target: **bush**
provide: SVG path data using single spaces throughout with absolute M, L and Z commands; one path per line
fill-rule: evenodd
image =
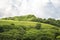
M 36 29 L 40 29 L 41 28 L 41 24 L 39 23 L 37 23 L 35 27 Z
M 4 32 L 4 28 L 0 25 L 0 33 Z

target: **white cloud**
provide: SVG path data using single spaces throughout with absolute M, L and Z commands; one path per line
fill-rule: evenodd
M 26 14 L 33 14 L 36 15 L 37 17 L 48 18 L 49 17 L 57 18 L 58 17 L 59 18 L 60 15 L 59 14 L 60 14 L 59 8 L 60 6 L 59 5 L 60 5 L 60 0 L 51 0 L 52 3 L 54 6 L 52 9 L 48 7 L 47 3 L 49 3 L 49 0 L 0 0 L 0 15 L 1 17 L 6 17 L 7 16 L 8 17 L 8 16 L 15 16 L 15 15 L 26 15 Z M 57 10 L 57 15 L 55 11 Z M 53 8 L 56 7 L 56 9 Z M 46 7 L 47 7 L 47 8 Z M 53 10 L 52 10 L 53 9 Z M 46 11 L 45 11 L 46 10 Z M 54 12 L 54 13 L 53 12 Z M 58 16 L 57 16 L 58 15 Z

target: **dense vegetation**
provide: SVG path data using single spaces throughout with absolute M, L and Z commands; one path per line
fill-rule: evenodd
M 5 18 L 0 19 L 0 40 L 60 40 L 60 20 L 56 20 L 52 18 L 44 19 L 35 17 L 34 15 L 27 15 L 25 16 L 17 16 L 13 17 Z

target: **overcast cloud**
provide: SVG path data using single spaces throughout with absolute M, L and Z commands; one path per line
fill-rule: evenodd
M 60 18 L 60 0 L 0 0 L 0 17 L 6 17 L 19 15 L 18 16 L 22 15 L 31 14 L 33 14 L 37 16 L 37 17 L 46 18 L 52 17 L 53 18 Z

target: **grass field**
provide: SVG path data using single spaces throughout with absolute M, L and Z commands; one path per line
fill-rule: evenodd
M 8 25 L 15 24 L 16 26 L 20 25 L 28 27 L 32 26 L 30 27 L 35 27 L 38 22 L 26 21 L 20 21 L 8 20 L 0 20 L 0 25 Z M 57 27 L 49 24 L 41 23 L 39 24 L 41 24 L 41 28 L 49 29 L 50 28 Z

